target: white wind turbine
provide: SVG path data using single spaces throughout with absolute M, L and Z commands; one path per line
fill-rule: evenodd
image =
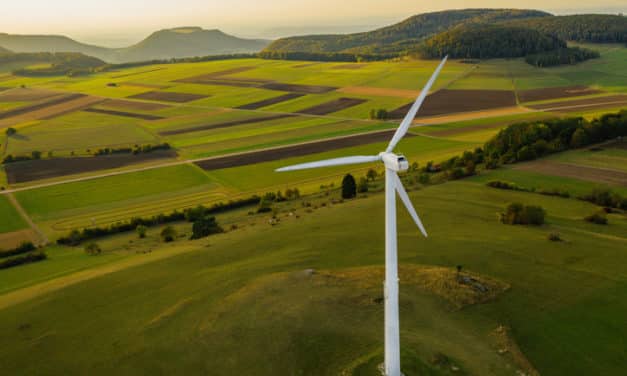
M 385 253 L 385 281 L 384 285 L 385 307 L 385 376 L 400 376 L 400 350 L 399 327 L 398 286 L 397 249 L 396 198 L 395 192 L 397 192 L 408 211 L 422 233 L 426 237 L 427 233 L 408 196 L 396 172 L 407 170 L 409 166 L 408 162 L 404 156 L 392 153 L 397 144 L 406 134 L 423 102 L 445 63 L 448 55 L 441 62 L 425 86 L 396 131 L 385 152 L 382 152 L 375 156 L 353 156 L 301 164 L 280 168 L 275 171 L 279 172 L 333 166 L 373 162 L 383 162 L 385 169 L 385 236 L 386 240 Z

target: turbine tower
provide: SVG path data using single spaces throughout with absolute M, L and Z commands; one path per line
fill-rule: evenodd
M 399 326 L 398 282 L 397 251 L 396 195 L 397 193 L 413 219 L 422 233 L 426 237 L 427 233 L 407 194 L 397 173 L 409 169 L 409 164 L 405 157 L 401 155 L 394 154 L 393 151 L 400 140 L 405 136 L 428 93 L 447 60 L 448 55 L 442 60 L 414 103 L 396 131 L 386 150 L 375 156 L 353 156 L 301 164 L 280 168 L 275 171 L 280 172 L 334 166 L 374 162 L 383 162 L 385 169 L 385 280 L 384 286 L 385 308 L 385 376 L 400 376 L 400 349 Z

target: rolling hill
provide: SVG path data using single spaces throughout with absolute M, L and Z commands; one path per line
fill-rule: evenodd
M 495 22 L 517 19 L 524 19 L 551 16 L 547 12 L 532 10 L 496 9 L 465 9 L 444 11 L 420 14 L 409 18 L 397 24 L 368 32 L 342 35 L 321 35 L 299 36 L 280 39 L 269 45 L 265 51 L 298 52 L 332 52 L 355 53 L 387 53 L 404 51 L 412 48 L 423 39 L 456 26 L 464 23 Z
M 526 27 L 567 40 L 601 43 L 622 43 L 627 42 L 627 17 L 616 15 L 585 14 L 581 15 L 576 15 L 548 17 L 533 19 L 510 21 L 509 23 L 514 26 Z
M 5 48 L 1 47 L 0 48 L 0 54 L 9 54 L 13 52 Z
M 49 35 L 22 35 L 0 34 L 0 46 L 18 53 L 49 52 L 76 52 L 95 57 L 111 63 L 117 63 L 161 59 L 179 58 L 212 55 L 238 53 L 250 53 L 260 51 L 270 42 L 264 40 L 244 39 L 229 35 L 217 30 L 207 30 L 197 27 L 184 27 L 157 31 L 142 41 L 130 47 L 115 49 L 107 48 L 81 43 L 65 36 Z

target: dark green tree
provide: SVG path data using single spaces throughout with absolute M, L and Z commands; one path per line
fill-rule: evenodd
M 343 179 L 342 184 L 342 198 L 347 199 L 353 198 L 356 196 L 357 188 L 356 182 L 354 178 L 351 174 L 347 174 Z
M 216 220 L 215 216 L 205 216 L 205 217 L 198 219 L 193 223 L 191 240 L 198 239 L 206 237 L 213 234 L 220 233 L 224 231 L 219 225 Z

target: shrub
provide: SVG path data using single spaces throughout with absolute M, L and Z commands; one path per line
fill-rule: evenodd
M 223 228 L 219 226 L 214 216 L 207 216 L 198 219 L 193 223 L 191 240 L 207 237 L 212 234 L 221 233 L 224 231 Z
M 605 213 L 595 213 L 585 217 L 584 219 L 588 222 L 601 225 L 607 225 L 608 223 L 607 217 L 606 217 Z
M 102 250 L 98 244 L 94 242 L 90 242 L 92 243 L 88 243 L 84 248 L 84 249 L 87 254 L 92 256 L 101 254 L 102 252 Z
M 424 185 L 427 184 L 429 184 L 430 180 L 430 175 L 427 173 L 422 173 L 419 175 L 418 182 Z
M 547 237 L 547 239 L 551 241 L 556 242 L 562 241 L 562 239 L 559 233 L 549 233 Z
M 357 190 L 356 183 L 354 178 L 351 174 L 347 174 L 343 179 L 342 184 L 342 197 L 343 199 L 347 199 L 354 198 L 356 195 Z
M 365 193 L 368 192 L 369 187 L 368 185 L 368 181 L 366 177 L 361 177 L 359 183 L 357 187 L 357 191 L 361 193 Z
M 147 229 L 148 228 L 144 225 L 139 225 L 136 227 L 136 231 L 140 239 L 141 237 L 142 239 L 146 237 Z
M 7 136 L 11 136 L 17 133 L 17 130 L 14 128 L 11 127 L 7 128 L 5 132 Z
M 167 243 L 167 242 L 171 242 L 174 241 L 177 235 L 175 228 L 169 225 L 170 226 L 166 226 L 161 232 L 160 235 L 163 241 Z
M 504 212 L 500 213 L 500 221 L 505 224 L 515 225 L 519 224 L 522 225 L 540 225 L 544 224 L 546 212 L 541 206 L 525 206 L 520 203 L 511 203 L 506 208 Z
M 44 260 L 47 258 L 47 254 L 37 251 L 39 252 L 33 252 L 18 256 L 5 259 L 0 262 L 0 269 L 4 269 L 24 264 L 36 262 Z

